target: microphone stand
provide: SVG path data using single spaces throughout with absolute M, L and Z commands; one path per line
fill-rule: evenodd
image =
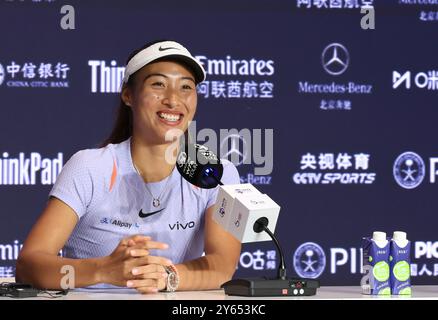
M 311 279 L 289 278 L 286 277 L 286 270 L 284 256 L 278 240 L 268 227 L 269 220 L 265 217 L 261 217 L 254 223 L 253 228 L 254 232 L 259 233 L 263 231 L 267 233 L 272 239 L 280 256 L 280 262 L 276 279 L 259 278 L 237 279 L 233 279 L 221 285 L 227 295 L 248 296 L 308 296 L 315 295 L 317 289 L 320 285 L 318 280 Z
M 268 219 L 265 217 L 261 217 L 254 223 L 253 230 L 257 233 L 264 231 L 270 236 L 274 243 L 277 249 L 277 251 L 280 255 L 280 263 L 279 265 L 277 278 L 279 279 L 286 280 L 286 270 L 283 252 L 281 249 L 278 239 L 275 236 L 270 230 L 267 226 L 268 224 Z
M 254 223 L 253 228 L 254 232 L 259 233 L 263 231 L 267 233 L 272 239 L 280 256 L 280 263 L 276 279 L 257 278 L 249 279 L 233 279 L 221 285 L 227 295 L 250 296 L 306 296 L 315 295 L 318 287 L 319 289 L 319 283 L 317 280 L 309 279 L 288 279 L 286 276 L 286 270 L 284 256 L 278 240 L 269 229 L 268 226 L 269 220 L 265 217 L 261 217 Z M 217 184 L 222 186 L 223 184 L 217 176 L 216 176 L 214 168 L 208 167 L 203 169 L 201 174 L 207 177 L 212 177 Z

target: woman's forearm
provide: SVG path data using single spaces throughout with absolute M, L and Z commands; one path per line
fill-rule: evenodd
M 16 268 L 16 282 L 31 284 L 36 288 L 49 289 L 62 289 L 83 287 L 92 285 L 103 282 L 101 278 L 100 267 L 102 263 L 102 258 L 84 259 L 68 259 L 42 252 L 33 252 L 19 257 Z
M 194 260 L 176 265 L 180 280 L 178 290 L 197 290 L 218 289 L 225 282 L 231 279 L 236 269 L 237 262 L 231 261 L 230 259 L 226 259 L 221 255 L 209 254 Z

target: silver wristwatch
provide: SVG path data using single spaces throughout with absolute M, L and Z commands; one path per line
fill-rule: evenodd
M 179 276 L 175 266 L 171 265 L 169 266 L 164 266 L 165 269 L 168 275 L 167 278 L 167 282 L 166 286 L 165 291 L 172 292 L 176 291 L 178 287 L 179 283 Z

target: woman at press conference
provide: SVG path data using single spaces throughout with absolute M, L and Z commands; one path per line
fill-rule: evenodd
M 74 283 L 68 283 L 70 288 L 107 288 L 130 287 L 144 294 L 162 291 L 216 289 L 231 278 L 235 271 L 241 247 L 240 243 L 211 219 L 218 189 L 199 189 L 183 179 L 176 169 L 176 162 L 165 157 L 172 143 L 165 134 L 176 128 L 185 133 L 197 109 L 196 85 L 205 80 L 205 69 L 181 43 L 166 40 L 152 42 L 131 53 L 126 66 L 118 115 L 112 132 L 101 148 L 81 150 L 73 155 L 65 165 L 51 191 L 47 205 L 28 235 L 18 259 L 16 269 L 16 281 L 31 284 L 38 288 L 65 289 L 62 283 L 69 272 L 73 272 Z M 222 161 L 224 165 L 222 182 L 226 184 L 239 184 L 239 175 L 234 165 L 228 161 Z

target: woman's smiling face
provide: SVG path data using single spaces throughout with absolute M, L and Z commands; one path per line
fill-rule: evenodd
M 178 129 L 182 132 L 186 131 L 190 122 L 193 118 L 196 111 L 197 101 L 197 96 L 195 80 L 193 73 L 186 67 L 180 63 L 169 61 L 161 61 L 147 65 L 135 73 L 134 86 L 131 88 L 125 88 L 122 95 L 126 105 L 131 106 L 133 114 L 133 130 L 142 136 L 146 137 L 149 142 L 162 144 L 171 142 L 165 140 L 166 133 L 172 129 Z

